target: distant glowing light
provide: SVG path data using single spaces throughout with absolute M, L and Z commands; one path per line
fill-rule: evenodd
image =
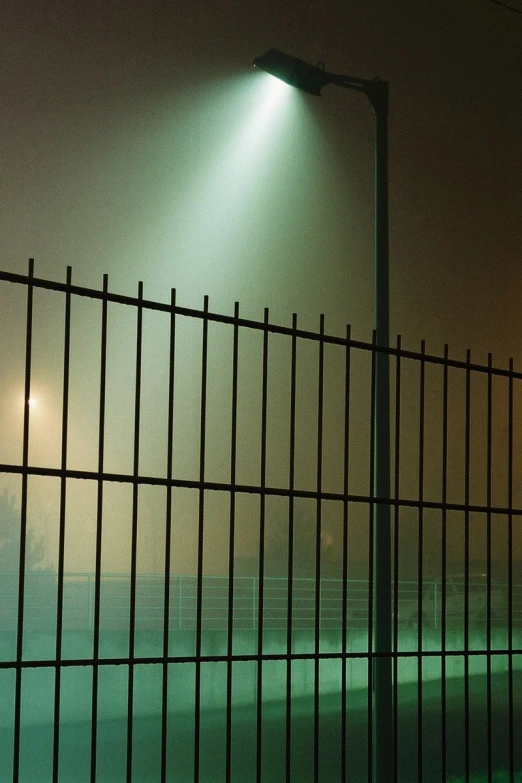
M 37 407 L 38 403 L 37 399 L 33 397 L 30 397 L 28 400 L 28 404 L 30 408 L 34 408 Z

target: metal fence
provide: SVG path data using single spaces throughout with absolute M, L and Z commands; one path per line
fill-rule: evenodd
M 136 297 L 111 293 L 106 276 L 101 291 L 73 285 L 70 268 L 64 283 L 35 278 L 32 263 L 27 276 L 0 271 L 4 324 L 1 349 L 3 414 L 0 460 L 6 515 L 0 522 L 0 571 L 12 572 L 3 578 L 1 686 L 4 709 L 2 780 L 177 781 L 371 781 L 374 724 L 373 661 L 384 653 L 374 651 L 374 542 L 373 449 L 376 344 L 328 334 L 322 316 L 319 331 L 271 323 L 267 310 L 262 321 L 221 314 L 178 306 L 174 290 L 168 303 L 145 299 L 141 283 Z M 522 762 L 514 728 L 520 720 L 521 598 L 519 573 L 522 505 L 519 374 L 511 360 L 507 368 L 453 357 L 403 349 L 400 338 L 390 350 L 392 419 L 392 562 L 393 650 L 393 701 L 389 728 L 394 750 L 390 780 L 444 780 L 504 769 L 512 782 Z M 156 720 L 150 735 L 140 706 L 152 687 L 156 706 L 147 703 L 147 720 Z M 461 666 L 460 691 L 453 688 L 455 661 Z M 239 562 L 253 567 L 253 578 L 239 575 Z M 80 724 L 81 700 L 89 707 L 86 727 Z M 121 651 L 111 631 L 126 635 L 125 651 Z M 38 418 L 38 394 L 49 403 Z M 17 419 L 14 391 L 17 387 L 22 401 Z M 192 632 L 191 645 L 183 643 L 184 630 Z M 240 641 L 248 632 L 249 650 Z
M 234 576 L 232 623 L 235 630 L 256 631 L 260 626 L 259 599 L 262 590 L 264 601 L 262 625 L 264 631 L 286 630 L 289 622 L 289 585 L 286 577 L 264 577 L 262 585 L 258 577 Z M 63 574 L 62 632 L 89 631 L 94 630 L 96 575 L 78 572 Z M 55 627 L 58 586 L 56 574 L 34 572 L 26 580 L 27 593 L 24 606 L 24 632 L 33 633 Z M 129 630 L 131 579 L 129 573 L 101 573 L 99 585 L 101 598 L 100 627 L 106 630 Z M 161 631 L 164 626 L 165 574 L 136 574 L 134 621 L 136 631 Z M 168 631 L 194 630 L 197 625 L 198 575 L 169 574 Z M 201 580 L 201 626 L 203 631 L 226 631 L 229 625 L 229 577 L 204 575 Z M 344 582 L 339 579 L 325 578 L 320 580 L 319 601 L 319 628 L 321 632 L 340 631 L 342 627 Z M 294 631 L 315 629 L 316 603 L 315 579 L 298 577 L 292 580 L 291 620 Z M 348 579 L 346 585 L 346 616 L 348 636 L 368 631 L 368 579 Z M 418 628 L 418 581 L 402 580 L 390 586 L 397 589 L 398 626 L 400 633 Z M 428 632 L 441 631 L 443 608 L 443 583 L 425 579 L 422 590 L 422 628 Z M 468 623 L 471 628 L 485 630 L 488 616 L 487 580 L 471 576 L 468 585 Z M 446 585 L 445 626 L 449 629 L 463 627 L 466 586 L 462 579 L 450 578 Z M 16 630 L 17 624 L 18 579 L 14 574 L 0 574 L 3 590 L 0 611 L 0 624 L 4 632 Z M 497 628 L 507 629 L 509 585 L 492 581 L 490 599 L 491 624 Z M 512 584 L 512 627 L 522 629 L 522 584 Z

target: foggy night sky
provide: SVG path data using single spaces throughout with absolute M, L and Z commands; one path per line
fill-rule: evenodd
M 521 132 L 522 114 L 522 17 L 486 0 L 300 3 L 248 2 L 115 2 L 16 2 L 5 1 L 1 35 L 2 269 L 25 272 L 28 256 L 36 257 L 38 275 L 63 279 L 66 264 L 72 264 L 76 282 L 99 287 L 102 273 L 109 272 L 111 290 L 134 292 L 138 278 L 144 281 L 146 293 L 165 297 L 172 284 L 179 289 L 180 303 L 197 304 L 207 292 L 215 309 L 229 312 L 235 298 L 253 315 L 270 305 L 274 320 L 287 323 L 294 309 L 313 323 L 323 310 L 334 331 L 350 321 L 359 337 L 367 340 L 371 329 L 373 266 L 372 188 L 373 116 L 365 97 L 329 86 L 320 99 L 302 97 L 297 126 L 267 131 L 264 154 L 276 156 L 282 144 L 290 157 L 288 182 L 255 168 L 242 185 L 248 203 L 244 220 L 259 222 L 239 237 L 232 214 L 234 269 L 227 265 L 227 250 L 198 256 L 190 244 L 192 225 L 179 224 L 176 209 L 195 178 L 204 176 L 240 132 L 241 105 L 260 76 L 251 69 L 252 60 L 272 45 L 314 63 L 323 60 L 327 69 L 356 76 L 386 78 L 390 83 L 390 246 L 392 335 L 400 331 L 412 346 L 422 337 L 437 348 L 445 342 L 505 356 L 520 357 L 520 228 L 522 188 Z M 193 200 L 190 219 L 204 232 L 207 213 L 198 214 L 199 204 Z M 310 163 L 294 149 L 304 142 L 310 147 Z M 271 201 L 283 221 L 266 208 Z M 244 238 L 254 233 L 255 248 Z
M 522 367 L 521 263 L 522 169 L 522 16 L 485 0 L 412 0 L 311 3 L 225 0 L 165 2 L 94 0 L 87 5 L 73 0 L 20 3 L 5 0 L 0 35 L 1 126 L 1 178 L 0 251 L 3 270 L 26 273 L 28 256 L 36 258 L 36 276 L 65 280 L 65 265 L 72 264 L 74 283 L 99 288 L 106 271 L 111 291 L 135 295 L 138 280 L 143 280 L 146 298 L 168 300 L 171 286 L 178 288 L 178 304 L 198 308 L 209 293 L 211 310 L 232 314 L 234 301 L 240 300 L 242 315 L 260 319 L 267 305 L 273 321 L 289 325 L 295 310 L 303 327 L 317 329 L 319 314 L 325 312 L 327 332 L 343 334 L 349 322 L 357 339 L 370 340 L 373 321 L 373 113 L 365 96 L 327 86 L 321 99 L 292 92 L 287 105 L 278 102 L 272 117 L 264 76 L 251 67 L 254 58 L 273 46 L 334 72 L 366 78 L 378 76 L 390 82 L 389 152 L 391 335 L 402 333 L 405 347 L 417 349 L 423 337 L 431 354 L 450 344 L 450 356 L 463 359 L 468 346 L 481 362 L 492 350 L 495 366 L 505 366 L 510 355 Z M 12 311 L 2 287 L 4 333 L 15 333 Z

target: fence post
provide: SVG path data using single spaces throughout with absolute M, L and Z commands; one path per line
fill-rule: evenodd
M 434 582 L 434 625 L 436 631 L 438 627 L 438 596 L 439 586 L 438 582 Z
M 182 630 L 182 578 L 181 573 L 178 577 L 178 630 Z
M 256 628 L 256 577 L 252 577 L 252 619 L 253 623 L 252 628 L 255 632 Z
M 89 573 L 87 576 L 88 598 L 88 624 L 89 630 L 93 630 L 94 624 L 94 618 L 93 595 L 93 591 L 92 587 L 93 581 L 93 575 Z

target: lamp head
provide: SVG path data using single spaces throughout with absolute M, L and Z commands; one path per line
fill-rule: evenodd
M 319 67 L 311 65 L 299 59 L 286 54 L 276 49 L 271 49 L 254 61 L 254 65 L 275 77 L 280 79 L 288 84 L 312 95 L 320 96 L 322 87 L 330 82 L 329 75 Z

